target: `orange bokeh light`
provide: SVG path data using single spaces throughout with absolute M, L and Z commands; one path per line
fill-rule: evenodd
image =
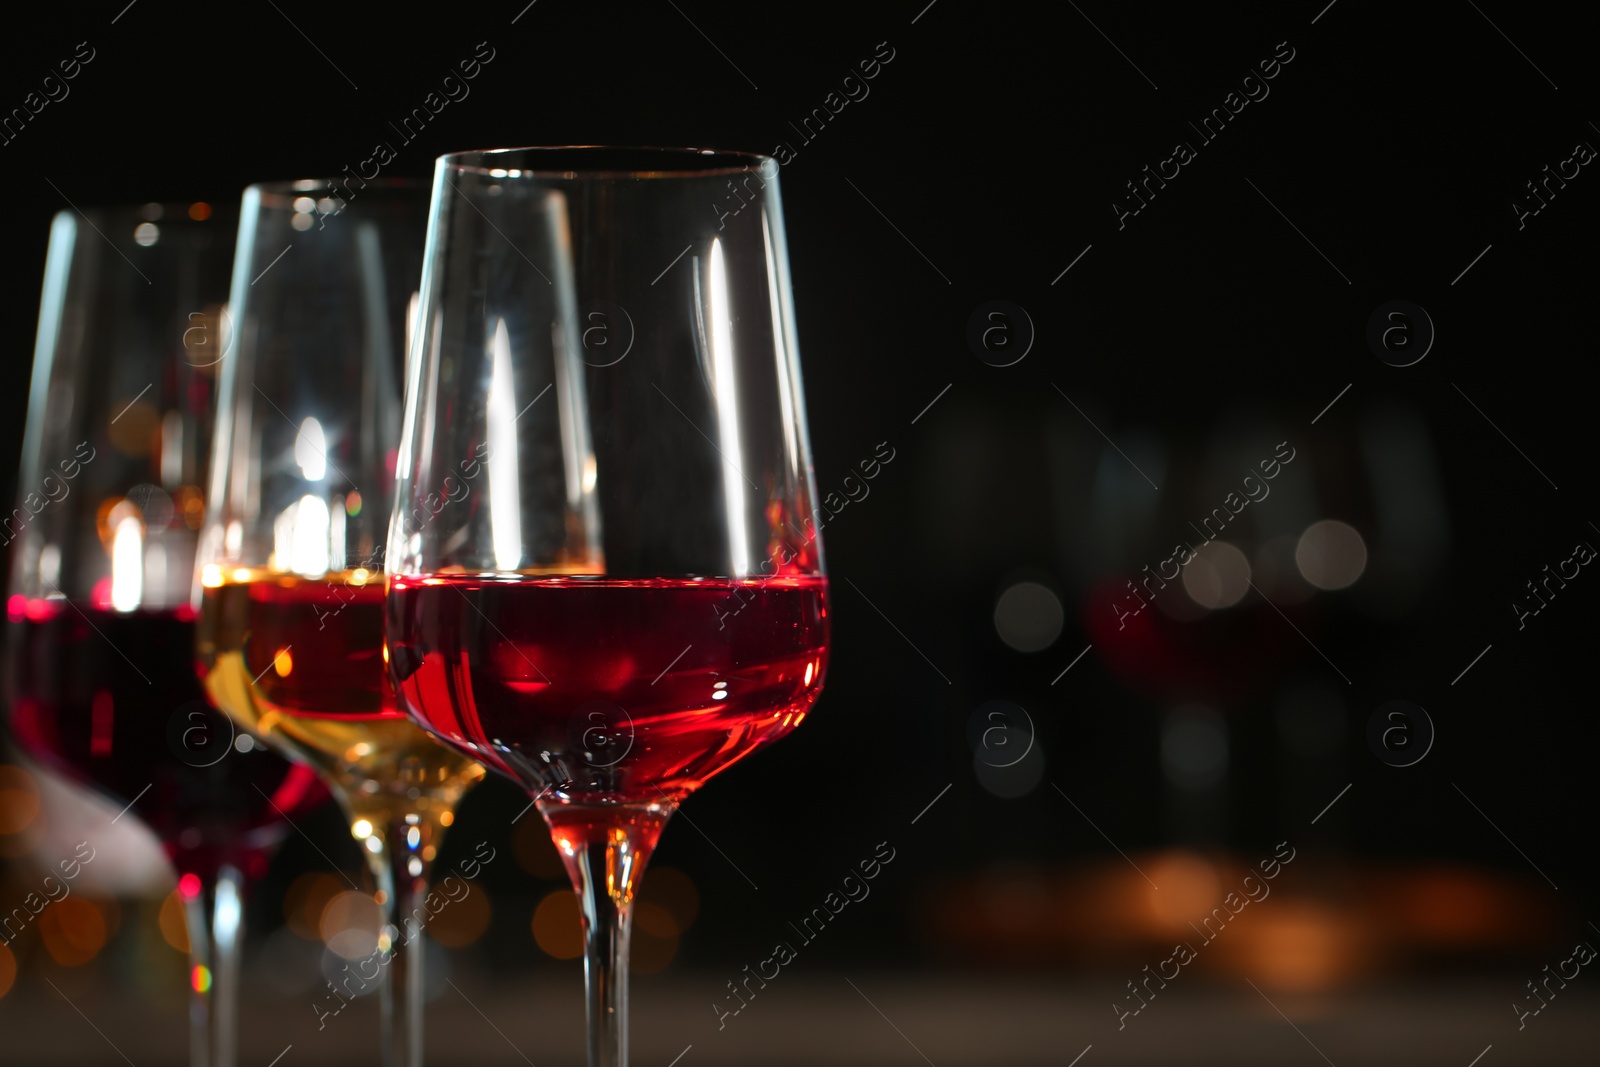
M 1318 992 L 1334 988 L 1369 966 L 1371 949 L 1369 928 L 1357 916 L 1310 901 L 1287 899 L 1264 906 L 1257 914 L 1228 927 L 1225 937 L 1219 937 L 1212 951 L 1219 949 L 1218 961 L 1236 972 L 1252 975 L 1263 987 L 1297 993 Z
M 1222 884 L 1217 868 L 1196 853 L 1178 851 L 1163 854 L 1146 869 L 1150 879 L 1160 890 L 1140 881 L 1139 886 L 1145 893 L 1150 913 L 1157 926 L 1173 933 L 1186 932 L 1190 922 L 1197 922 L 1221 901 L 1223 894 Z
M 345 885 L 337 878 L 324 872 L 307 872 L 296 878 L 285 893 L 282 907 L 288 928 L 296 935 L 307 940 L 321 941 L 320 924 L 323 912 L 329 901 L 345 889 Z
M 19 833 L 31 826 L 39 815 L 41 808 L 38 788 L 31 775 L 21 767 L 0 764 L 0 835 L 9 835 Z
M 187 954 L 190 950 L 184 903 L 179 891 L 175 889 L 164 898 L 158 913 L 157 924 L 163 939 L 169 946 L 181 953 Z
M 575 959 L 583 954 L 583 939 L 576 895 L 570 889 L 560 889 L 547 894 L 536 907 L 532 920 L 532 928 L 535 939 L 541 949 L 555 959 Z
M 645 901 L 635 903 L 629 969 L 634 972 L 647 974 L 660 972 L 668 966 L 677 953 L 680 931 L 676 919 L 665 907 Z
M 17 970 L 15 957 L 7 945 L 0 943 L 0 998 L 4 997 L 13 985 Z
M 83 898 L 75 896 L 57 901 L 40 914 L 38 924 L 45 947 L 57 964 L 69 967 L 86 964 L 96 957 L 107 941 L 108 929 L 105 914 L 93 903 Z
M 477 942 L 487 930 L 492 918 L 492 907 L 487 891 L 473 886 L 464 896 L 453 899 L 436 889 L 447 903 L 426 923 L 427 937 L 448 948 L 462 948 Z
M 691 878 L 682 871 L 670 867 L 650 868 L 642 882 L 639 899 L 664 908 L 674 920 L 676 934 L 690 929 L 697 917 L 700 903 L 699 892 Z

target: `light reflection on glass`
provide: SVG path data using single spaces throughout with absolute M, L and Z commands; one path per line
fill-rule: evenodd
M 135 514 L 123 514 L 115 523 L 113 536 L 110 598 L 113 609 L 122 612 L 133 611 L 140 605 L 143 592 L 143 567 L 144 559 L 142 522 Z
M 274 548 L 272 564 L 274 568 L 311 576 L 321 575 L 329 571 L 331 518 L 327 503 L 320 498 L 309 494 L 284 509 L 274 522 Z
M 305 479 L 314 482 L 323 480 L 326 475 L 326 438 L 319 420 L 313 417 L 306 417 L 295 440 L 294 453 L 295 462 L 300 466 Z
M 748 543 L 744 529 L 745 503 L 738 417 L 738 399 L 735 379 L 731 323 L 731 304 L 724 254 L 719 239 L 713 238 L 709 257 L 708 300 L 710 311 L 710 344 L 714 373 L 713 384 L 717 406 L 720 446 L 725 461 L 724 488 L 727 521 L 732 557 L 732 575 L 741 576 L 749 573 Z
M 47 544 L 40 550 L 38 566 L 40 575 L 44 582 L 51 586 L 59 585 L 61 556 L 60 549 L 54 544 Z
M 335 496 L 330 512 L 329 537 L 329 568 L 333 570 L 343 570 L 345 563 L 346 537 L 346 512 L 343 496 Z
M 517 440 L 515 432 L 516 410 L 508 331 L 504 319 L 497 319 L 491 343 L 492 374 L 487 403 L 488 441 L 492 452 L 488 463 L 490 519 L 496 567 L 504 571 L 515 571 L 520 564 L 522 548 Z

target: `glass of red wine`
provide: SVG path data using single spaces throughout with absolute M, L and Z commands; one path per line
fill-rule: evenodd
M 645 865 L 671 812 L 708 778 L 799 725 L 821 689 L 828 656 L 827 602 L 775 162 L 764 156 L 690 149 L 523 148 L 447 155 L 438 160 L 390 534 L 386 634 L 391 675 L 407 711 L 433 735 L 521 783 L 538 803 L 578 894 L 584 934 L 590 1065 L 620 1067 L 627 1061 L 627 961 L 632 903 Z
M 199 609 L 197 655 L 207 691 L 219 707 L 270 745 L 318 771 L 338 799 L 367 861 L 387 923 L 369 956 L 350 967 L 356 978 L 378 981 L 384 1065 L 414 1067 L 423 1061 L 422 927 L 427 921 L 428 872 L 460 796 L 485 772 L 473 759 L 434 741 L 398 708 L 383 665 L 384 550 L 401 424 L 404 350 L 413 325 L 428 200 L 427 183 L 347 179 L 255 184 L 244 192 L 231 302 L 238 337 L 222 367 L 208 512 L 193 573 Z M 350 988 L 331 984 L 318 1018 L 341 1011 Z
M 234 244 L 235 216 L 199 203 L 60 212 L 51 228 L 16 508 L 0 522 L 0 538 L 12 553 L 4 665 L 10 732 L 22 750 L 42 765 L 103 792 L 154 830 L 180 878 L 191 947 L 191 1060 L 198 1067 L 232 1067 L 243 886 L 261 874 L 292 817 L 327 797 L 313 775 L 266 749 L 209 707 L 194 671 L 194 618 L 188 591 L 203 508 L 203 475 L 212 420 L 214 384 L 227 344 L 226 278 Z

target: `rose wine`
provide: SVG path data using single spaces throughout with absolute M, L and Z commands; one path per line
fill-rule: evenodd
M 518 576 L 510 579 L 443 575 L 392 577 L 387 621 L 392 676 L 408 709 L 438 737 L 513 776 L 538 797 L 585 805 L 680 800 L 709 777 L 800 724 L 822 688 L 827 659 L 826 579 L 818 576 L 756 579 L 625 579 Z M 564 818 L 582 821 L 589 816 L 541 805 L 557 831 Z
M 247 571 L 213 585 L 204 580 L 197 646 L 200 671 L 207 691 L 220 707 L 269 741 L 322 771 L 340 787 L 353 816 L 389 822 L 393 803 L 418 790 L 448 811 L 468 783 L 483 776 L 482 766 L 433 740 L 397 707 L 383 664 L 383 576 L 357 570 L 315 578 Z
M 157 834 L 177 870 L 210 879 L 223 862 L 239 865 L 248 876 L 263 875 L 269 849 L 284 835 L 286 822 L 327 797 L 312 772 L 255 743 L 209 706 L 194 674 L 194 616 L 190 607 L 124 613 L 60 600 L 13 597 L 8 604 L 6 684 L 12 733 L 24 750 L 44 765 L 105 791 L 119 806 L 125 804 Z

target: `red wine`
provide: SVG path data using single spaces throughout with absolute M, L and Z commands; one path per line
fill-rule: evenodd
M 187 607 L 124 613 L 61 601 L 13 597 L 8 605 L 6 682 L 12 733 L 25 752 L 44 765 L 99 788 L 142 819 L 162 841 L 177 871 L 209 878 L 223 862 L 239 865 L 250 876 L 263 874 L 268 850 L 282 837 L 289 819 L 325 799 L 325 792 L 310 769 L 293 765 L 237 730 L 206 702 L 194 669 L 194 613 Z
M 391 578 L 387 624 L 391 674 L 409 712 L 436 736 L 520 781 L 537 795 L 578 802 L 638 802 L 681 799 L 706 779 L 800 724 L 822 688 L 827 660 L 826 578 L 818 577 L 759 579 L 623 579 L 519 576 L 508 579 L 445 575 Z

